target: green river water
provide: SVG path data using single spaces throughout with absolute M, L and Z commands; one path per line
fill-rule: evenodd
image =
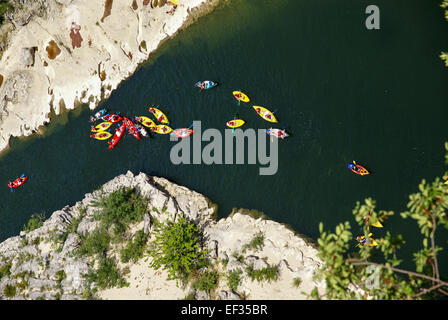
M 219 206 L 219 217 L 226 217 L 234 207 L 260 210 L 276 221 L 287 223 L 300 233 L 315 239 L 318 235 L 318 222 L 323 221 L 327 230 L 342 221 L 350 221 L 356 234 L 359 230 L 351 214 L 356 202 L 368 197 L 376 198 L 379 209 L 393 210 L 397 213 L 382 230 L 374 230 L 380 235 L 387 231 L 403 234 L 407 242 L 399 257 L 407 260 L 421 241 L 416 224 L 410 220 L 402 220 L 398 213 L 404 210 L 410 193 L 416 192 L 418 183 L 424 178 L 431 180 L 445 172 L 443 144 L 447 139 L 448 70 L 439 57 L 441 50 L 448 50 L 448 26 L 438 0 L 374 1 L 381 11 L 381 29 L 369 31 L 365 26 L 365 8 L 372 2 L 360 0 L 230 0 L 167 42 L 100 106 L 129 115 L 148 115 L 148 105 L 159 104 L 174 127 L 188 127 L 193 120 L 202 120 L 202 129 L 213 128 L 224 130 L 224 123 L 237 114 L 247 121 L 245 128 L 269 128 L 270 124 L 258 117 L 251 107 L 254 103 L 275 110 L 281 127 L 285 127 L 292 136 L 279 143 L 279 163 L 277 175 L 263 176 L 258 175 L 259 165 L 173 165 L 170 161 L 170 150 L 173 145 L 168 136 L 155 135 L 141 142 L 128 135 L 112 150 L 108 150 L 106 144 L 89 138 L 89 110 L 85 106 L 55 118 L 43 136 L 11 140 L 11 150 L 0 158 L 0 179 L 6 185 L 0 195 L 0 241 L 17 234 L 33 213 L 44 212 L 47 217 L 55 210 L 73 204 L 114 177 L 129 170 L 163 177 L 206 195 Z M 373 172 L 370 176 L 361 177 L 349 172 L 346 164 L 355 159 Z M 12 178 L 24 173 L 30 178 L 21 189 L 11 193 L 6 184 Z M 207 79 L 219 82 L 219 87 L 200 93 L 193 85 L 196 81 Z M 238 106 L 231 93 L 240 89 L 251 97 L 251 103 Z M 447 246 L 448 233 L 440 230 L 438 241 L 441 246 Z M 446 256 L 440 260 L 446 270 L 448 263 Z

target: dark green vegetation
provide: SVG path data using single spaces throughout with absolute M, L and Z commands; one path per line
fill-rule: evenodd
M 256 233 L 250 242 L 250 243 L 243 246 L 242 251 L 244 254 L 246 251 L 247 250 L 251 250 L 255 252 L 257 252 L 263 249 L 264 245 L 264 240 L 265 238 L 263 232 L 259 231 L 261 232 Z
M 1 279 L 1 278 L 5 276 L 9 276 L 10 274 L 11 263 L 7 263 L 3 265 L 0 269 L 0 281 Z
M 87 283 L 87 288 L 94 284 L 94 290 L 87 289 L 83 295 L 84 299 L 92 299 L 97 290 L 115 287 L 122 287 L 128 285 L 124 278 L 128 271 L 126 268 L 122 270 L 118 267 L 116 259 L 111 253 L 116 248 L 122 247 L 120 251 L 120 260 L 125 263 L 132 261 L 136 261 L 143 256 L 146 244 L 147 236 L 142 230 L 136 232 L 133 237 L 127 232 L 130 225 L 142 221 L 147 208 L 148 200 L 136 194 L 135 189 L 129 188 L 122 188 L 107 195 L 101 195 L 93 205 L 97 210 L 94 216 L 94 220 L 99 222 L 98 228 L 86 235 L 79 234 L 82 241 L 76 252 L 79 256 L 87 256 L 92 258 L 98 267 L 92 269 L 84 276 Z M 71 227 L 72 231 L 76 231 L 80 218 L 72 223 Z M 81 208 L 81 217 L 85 215 L 85 208 Z
M 100 227 L 107 229 L 112 228 L 116 236 L 122 234 L 126 231 L 128 224 L 141 221 L 142 220 L 147 208 L 147 200 L 136 195 L 135 190 L 128 188 L 114 192 L 106 197 L 102 197 L 93 205 L 100 208 L 95 218 L 101 222 Z
M 207 251 L 201 248 L 202 235 L 197 225 L 189 221 L 182 215 L 178 215 L 176 221 L 168 221 L 165 223 L 157 223 L 153 232 L 155 239 L 148 252 L 153 259 L 150 266 L 156 269 L 161 268 L 168 271 L 168 279 L 179 279 L 185 282 L 193 271 L 195 271 L 209 264 L 207 257 Z
M 238 286 L 239 286 L 241 282 L 241 279 L 242 271 L 239 269 L 235 270 L 232 270 L 227 272 L 226 277 L 229 288 L 235 292 L 237 292 Z
M 192 285 L 194 289 L 202 291 L 205 291 L 209 292 L 217 286 L 218 284 L 219 275 L 217 271 L 211 270 L 213 271 L 205 271 L 204 273 L 200 274 L 198 278 L 194 281 Z
M 437 298 L 444 295 L 448 297 L 448 276 L 446 268 L 442 269 L 439 263 L 439 258 L 443 256 L 443 248 L 437 245 L 436 232 L 442 228 L 448 229 L 448 219 L 446 211 L 448 207 L 448 188 L 443 179 L 437 177 L 431 184 L 423 179 L 418 188 L 418 192 L 410 195 L 407 205 L 408 210 L 400 213 L 402 219 L 412 218 L 417 224 L 422 237 L 422 247 L 412 255 L 416 270 L 407 270 L 399 267 L 403 261 L 398 258 L 398 249 L 405 244 L 404 237 L 400 234 L 393 235 L 387 229 L 388 221 L 395 212 L 383 210 L 376 211 L 376 202 L 368 197 L 363 204 L 357 203 L 353 213 L 357 222 L 363 230 L 362 234 L 367 238 L 369 233 L 373 233 L 372 237 L 377 241 L 378 246 L 360 245 L 358 251 L 353 252 L 354 235 L 348 221 L 337 225 L 335 233 L 324 231 L 322 222 L 319 226 L 320 236 L 318 240 L 319 250 L 319 256 L 325 263 L 319 271 L 318 278 L 326 280 L 327 290 L 325 294 L 319 293 L 315 287 L 312 293 L 313 298 L 320 298 L 324 296 L 330 299 L 422 299 Z M 376 230 L 371 229 L 368 221 L 380 221 L 387 230 L 386 235 L 378 238 L 375 234 Z M 362 293 L 350 290 L 350 285 L 352 289 L 361 289 Z M 448 179 L 448 172 L 445 172 L 444 179 Z M 448 152 L 445 158 L 448 165 Z M 448 150 L 448 142 L 444 147 Z
M 14 8 L 10 2 L 9 0 L 0 0 L 0 26 L 2 25 L 5 19 L 5 14 L 12 12 L 14 9 Z
M 3 292 L 5 296 L 9 298 L 13 298 L 16 294 L 16 287 L 8 284 L 9 285 L 6 285 Z
M 42 226 L 45 219 L 45 218 L 44 214 L 34 214 L 29 220 L 25 226 L 24 224 L 23 231 L 27 232 L 32 231 Z
M 278 266 L 273 266 L 269 265 L 266 267 L 259 269 L 255 269 L 254 270 L 253 265 L 249 265 L 246 269 L 246 271 L 248 275 L 253 281 L 255 280 L 259 282 L 267 281 L 268 282 L 274 281 L 278 279 Z
M 135 262 L 143 256 L 145 250 L 148 237 L 144 232 L 144 230 L 139 230 L 135 235 L 133 239 L 129 239 L 126 245 L 126 247 L 121 250 L 121 262 L 126 263 L 130 261 Z

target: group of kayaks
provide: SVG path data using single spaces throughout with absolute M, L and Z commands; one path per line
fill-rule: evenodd
M 266 108 L 261 106 L 253 106 L 253 108 L 258 115 L 265 120 L 272 123 L 278 123 L 278 121 L 274 115 L 274 112 L 272 112 Z M 283 130 L 274 128 L 266 129 L 267 134 L 273 137 L 284 139 L 285 137 L 289 136 L 283 128 Z M 216 82 L 208 80 L 204 81 L 199 81 L 194 85 L 202 90 L 200 91 L 210 89 L 218 85 Z M 242 102 L 246 103 L 250 102 L 250 98 L 244 93 L 240 91 L 233 91 L 232 93 L 235 98 L 238 102 L 238 106 Z M 246 122 L 242 119 L 233 118 L 235 119 L 230 120 L 225 123 L 227 127 L 234 129 L 243 126 Z
M 353 163 L 349 163 L 347 167 L 354 173 L 362 176 L 367 175 L 371 174 L 370 173 L 366 168 L 359 164 L 358 164 L 354 161 L 351 162 Z M 364 236 L 357 236 L 356 240 L 359 242 L 359 245 L 374 246 L 378 246 L 378 244 L 376 240 L 371 237 L 373 233 L 369 233 L 367 238 Z M 371 221 L 371 217 L 369 213 L 368 216 L 364 218 L 365 222 L 366 222 L 367 226 L 371 226 L 379 228 L 382 228 L 383 226 L 380 221 Z
M 279 123 L 273 112 L 266 108 L 261 106 L 255 106 L 254 104 L 253 108 L 258 115 L 263 119 L 269 122 L 274 123 Z M 270 128 L 266 130 L 266 134 L 274 137 L 283 139 L 289 136 L 283 128 L 283 130 L 275 128 Z M 250 98 L 244 93 L 240 91 L 233 91 L 232 93 L 235 98 L 238 102 L 238 106 L 242 102 L 246 103 L 250 102 Z M 236 128 L 240 127 L 246 123 L 243 119 L 233 119 L 233 120 L 226 122 L 226 126 L 232 128 Z
M 90 119 L 91 122 L 95 122 L 100 120 L 104 122 L 91 126 L 91 133 L 90 137 L 99 140 L 108 140 L 109 138 L 113 138 L 108 141 L 108 148 L 110 149 L 114 148 L 117 143 L 123 136 L 125 131 L 126 131 L 137 139 L 140 139 L 140 135 L 144 137 L 148 136 L 147 132 L 141 124 L 134 120 L 122 115 L 118 113 L 114 113 L 108 114 L 106 109 L 103 109 L 94 114 Z M 110 133 L 114 128 L 115 126 L 115 133 Z
M 372 233 L 369 233 L 367 237 L 363 236 L 357 236 L 356 240 L 360 243 L 357 245 L 364 245 L 372 247 L 377 246 L 378 246 L 378 242 L 374 239 L 372 237 Z M 378 228 L 382 228 L 383 226 L 380 221 L 371 221 L 371 217 L 369 213 L 364 219 L 368 227 L 371 226 Z
M 99 140 L 107 140 L 111 138 L 108 142 L 108 148 L 113 149 L 123 136 L 126 130 L 137 139 L 140 139 L 140 136 L 148 137 L 148 132 L 145 127 L 149 128 L 151 132 L 159 134 L 172 134 L 180 138 L 182 138 L 192 134 L 193 130 L 190 128 L 182 128 L 174 130 L 169 126 L 169 121 L 166 115 L 158 108 L 152 105 L 148 110 L 153 119 L 147 116 L 141 116 L 129 117 L 123 116 L 119 113 L 108 114 L 106 109 L 102 109 L 89 118 L 92 123 L 101 120 L 103 122 L 91 127 L 91 133 L 90 137 Z

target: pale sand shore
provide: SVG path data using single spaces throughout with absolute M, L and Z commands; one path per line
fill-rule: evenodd
M 171 5 L 153 8 L 145 1 L 116 0 L 107 1 L 67 0 L 47 0 L 46 17 L 33 16 L 27 24 L 7 33 L 9 37 L 7 48 L 2 54 L 0 61 L 0 77 L 3 81 L 0 85 L 0 151 L 8 147 L 10 136 L 27 136 L 37 132 L 38 128 L 50 121 L 49 115 L 52 109 L 59 115 L 62 107 L 73 109 L 78 103 L 87 103 L 92 110 L 138 68 L 164 40 L 175 35 L 178 30 L 192 22 L 200 15 L 210 12 L 219 0 L 182 0 L 173 15 L 166 14 Z M 112 4 L 109 16 L 105 6 L 106 2 Z M 51 45 L 55 51 L 51 57 Z

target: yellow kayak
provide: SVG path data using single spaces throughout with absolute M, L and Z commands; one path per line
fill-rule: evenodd
M 107 130 L 112 124 L 112 122 L 103 122 L 94 127 L 92 125 L 91 131 L 94 132 L 99 132 Z
M 173 130 L 173 129 L 166 125 L 158 125 L 151 127 L 152 132 L 154 132 L 160 134 L 168 134 L 172 132 Z
M 366 241 L 364 236 L 358 236 L 357 239 L 360 243 L 368 246 L 378 246 L 378 243 L 372 238 L 371 237 L 372 233 L 371 233 L 368 235 L 369 239 L 370 240 Z
M 377 221 L 374 223 L 369 222 L 370 225 L 374 227 L 381 228 L 384 226 L 378 221 Z
M 112 135 L 110 132 L 100 132 L 90 135 L 91 138 L 94 138 L 98 140 L 106 140 L 113 136 Z
M 260 117 L 267 121 L 276 123 L 278 122 L 276 118 L 272 112 L 265 108 L 260 106 L 253 106 L 253 107 Z
M 247 102 L 246 103 L 250 101 L 249 97 L 247 95 L 240 91 L 233 91 L 233 94 L 236 99 L 243 102 Z
M 168 124 L 169 123 L 168 119 L 164 113 L 160 110 L 156 108 L 150 106 L 149 111 L 150 112 L 155 116 L 158 121 L 164 124 Z
M 156 126 L 156 125 L 153 120 L 145 116 L 141 116 L 139 117 L 135 117 L 135 120 L 140 122 L 143 125 L 150 128 Z
M 240 127 L 245 124 L 245 121 L 241 119 L 236 119 L 226 122 L 226 126 L 232 128 L 236 128 Z

